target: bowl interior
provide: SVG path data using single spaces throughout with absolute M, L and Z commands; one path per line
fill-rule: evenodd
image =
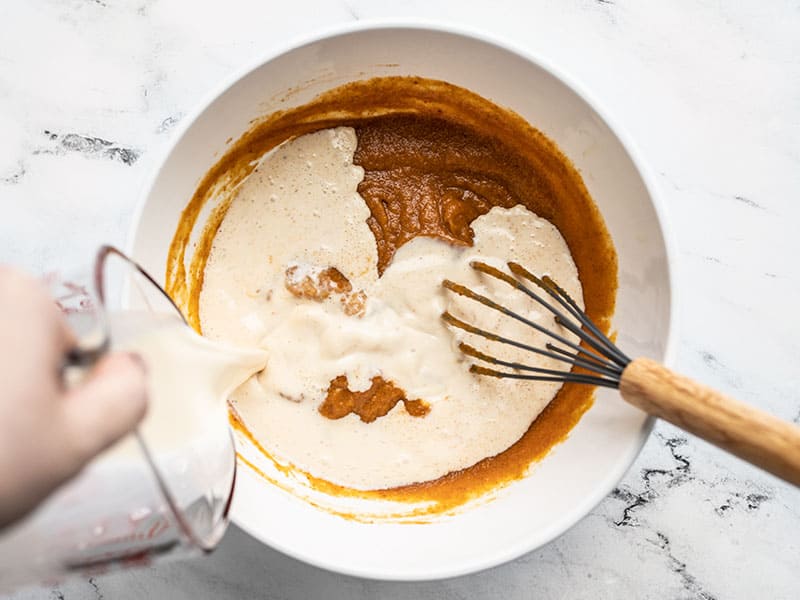
M 298 46 L 266 61 L 225 87 L 196 117 L 188 121 L 153 181 L 133 230 L 131 253 L 152 273 L 163 279 L 167 252 L 181 212 L 202 176 L 224 151 L 229 138 L 237 139 L 254 117 L 307 102 L 317 94 L 348 81 L 384 75 L 416 75 L 450 81 L 515 111 L 550 137 L 575 164 L 605 218 L 619 255 L 619 290 L 614 324 L 620 346 L 631 356 L 645 355 L 664 360 L 668 340 L 671 299 L 667 250 L 655 206 L 639 169 L 622 143 L 592 106 L 550 70 L 494 43 L 455 32 L 413 27 L 370 28 L 343 32 Z M 588 513 L 614 486 L 636 456 L 650 430 L 647 416 L 624 403 L 614 391 L 600 390 L 593 405 L 565 442 L 559 445 L 522 480 L 506 488 L 497 498 L 431 524 L 359 523 L 334 516 L 269 485 L 247 467 L 240 468 L 233 513 L 234 520 L 256 538 L 299 559 L 336 571 L 380 579 L 427 579 L 457 575 L 499 564 L 550 541 Z

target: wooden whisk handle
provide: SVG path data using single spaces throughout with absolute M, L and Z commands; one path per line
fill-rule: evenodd
M 640 358 L 631 362 L 624 370 L 619 387 L 622 396 L 626 401 L 651 414 L 667 421 L 710 442 L 763 469 L 800 487 L 800 427 L 784 421 L 671 371 L 653 360 Z

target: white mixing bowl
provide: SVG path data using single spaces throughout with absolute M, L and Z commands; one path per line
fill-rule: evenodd
M 297 44 L 263 60 L 226 83 L 194 116 L 187 118 L 142 201 L 128 249 L 153 274 L 163 277 L 168 249 L 181 212 L 201 178 L 226 149 L 226 140 L 239 138 L 254 117 L 307 102 L 317 94 L 348 81 L 388 75 L 414 75 L 443 80 L 462 86 L 515 111 L 551 138 L 576 165 L 606 221 L 619 255 L 619 288 L 614 326 L 619 331 L 618 344 L 630 355 L 666 360 L 670 344 L 671 292 L 668 249 L 653 188 L 627 140 L 607 120 L 587 95 L 553 66 L 478 34 L 460 32 L 437 26 L 370 25 L 347 28 Z M 234 522 L 258 539 L 298 559 L 330 570 L 371 578 L 405 580 L 444 578 L 476 571 L 513 559 L 550 541 L 581 519 L 611 491 L 635 458 L 651 430 L 651 419 L 623 402 L 615 391 L 599 390 L 594 405 L 565 440 L 532 469 L 528 476 L 504 489 L 495 499 L 428 524 L 360 523 L 325 512 L 269 484 L 245 466 L 240 466 L 233 512 Z M 256 461 L 256 449 L 246 446 L 240 450 Z

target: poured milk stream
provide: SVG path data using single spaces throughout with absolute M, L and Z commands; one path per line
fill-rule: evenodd
M 265 365 L 266 353 L 257 349 L 242 349 L 202 338 L 176 316 L 143 311 L 126 311 L 109 315 L 114 350 L 139 352 L 147 364 L 148 413 L 137 429 L 146 441 L 150 457 L 154 459 L 172 497 L 195 533 L 202 536 L 221 519 L 233 478 L 230 438 L 227 428 L 227 398 L 229 393 Z M 153 549 L 159 554 L 183 543 L 183 535 L 162 496 L 134 435 L 129 435 L 91 461 L 76 477 L 56 491 L 28 516 L 0 532 L 0 592 L 56 576 L 77 564 L 103 566 L 111 558 L 128 557 L 139 561 Z M 69 369 L 66 374 L 69 386 L 78 382 L 86 374 L 80 369 Z
M 267 353 L 255 348 L 244 349 L 225 343 L 213 341 L 202 337 L 175 316 L 131 311 L 111 315 L 112 338 L 116 339 L 115 349 L 136 352 L 143 358 L 147 366 L 148 411 L 138 429 L 152 450 L 166 453 L 202 443 L 204 434 L 217 438 L 222 423 L 227 423 L 227 400 L 231 392 L 264 366 Z M 121 458 L 141 456 L 133 436 L 129 436 L 111 450 L 113 455 Z
M 563 332 L 549 314 L 509 286 L 477 275 L 468 264 L 478 258 L 498 267 L 514 259 L 539 274 L 549 274 L 582 305 L 582 295 L 576 267 L 557 228 L 521 206 L 510 209 L 495 208 L 473 222 L 474 246 L 463 249 L 432 238 L 416 238 L 399 249 L 382 277 L 378 278 L 376 241 L 366 222 L 370 212 L 356 190 L 364 171 L 352 162 L 357 140 L 353 128 L 338 128 L 301 136 L 265 156 L 258 168 L 241 186 L 215 238 L 206 269 L 200 304 L 203 333 L 213 339 L 229 341 L 239 346 L 264 349 L 269 353 L 266 368 L 232 393 L 233 403 L 250 430 L 272 455 L 323 479 L 358 489 L 378 489 L 434 479 L 500 453 L 518 440 L 559 389 L 559 383 L 534 383 L 478 377 L 468 372 L 469 363 L 456 348 L 459 339 L 499 356 L 549 368 L 563 368 L 560 363 L 496 345 L 448 328 L 439 317 L 446 308 L 465 320 L 531 344 L 544 346 L 544 335 L 443 290 L 440 283 L 446 278 L 468 285 L 550 329 Z M 354 413 L 333 421 L 317 412 L 332 379 L 347 374 L 351 391 L 367 389 L 376 374 L 404 389 L 408 399 L 422 399 L 431 406 L 425 417 L 411 417 L 400 402 L 384 417 L 365 424 Z M 367 296 L 366 311 L 362 317 L 347 316 L 335 297 L 321 302 L 294 297 L 285 287 L 285 271 L 294 265 L 307 274 L 334 266 Z

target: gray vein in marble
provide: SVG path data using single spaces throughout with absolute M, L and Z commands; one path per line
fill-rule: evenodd
M 617 18 L 616 13 L 614 8 L 616 3 L 614 0 L 594 0 L 594 5 L 600 7 L 602 13 L 610 25 L 617 26 Z
M 24 162 L 20 161 L 17 165 L 16 169 L 8 175 L 0 178 L 0 183 L 7 184 L 11 185 L 16 184 L 24 177 L 27 171 L 27 168 Z
M 687 438 L 679 436 L 667 436 L 656 434 L 656 438 L 668 449 L 675 464 L 672 468 L 643 468 L 640 473 L 643 487 L 639 492 L 626 485 L 619 486 L 612 491 L 611 497 L 625 503 L 621 516 L 618 520 L 613 520 L 613 524 L 618 527 L 637 527 L 642 524 L 636 515 L 637 511 L 658 499 L 665 491 L 690 482 L 712 489 L 724 483 L 732 483 L 726 476 L 718 480 L 709 480 L 694 474 L 689 456 L 679 449 L 687 444 Z M 741 509 L 747 512 L 756 512 L 766 503 L 775 499 L 770 491 L 751 482 L 744 482 L 746 490 L 732 490 L 722 504 L 713 509 L 718 516 L 723 516 L 732 509 Z M 800 422 L 800 413 L 796 418 Z
M 690 479 L 691 463 L 687 457 L 679 453 L 677 448 L 687 443 L 686 438 L 678 437 L 665 437 L 657 433 L 657 437 L 663 441 L 666 448 L 668 448 L 676 465 L 670 469 L 645 468 L 640 472 L 644 488 L 642 492 L 635 492 L 625 485 L 619 486 L 612 491 L 611 497 L 622 501 L 626 503 L 620 519 L 613 523 L 618 527 L 637 527 L 639 523 L 634 514 L 638 509 L 645 506 L 660 496 L 660 492 L 656 488 L 653 480 L 657 477 L 665 488 L 669 489 L 682 484 Z
M 569 566 L 569 562 L 567 558 L 562 549 L 557 546 L 559 545 L 554 545 L 554 551 L 559 561 L 559 565 L 565 576 L 570 577 L 572 576 L 572 571 Z
M 724 261 L 718 257 L 707 254 L 704 254 L 689 250 L 685 250 L 681 253 L 685 256 L 690 257 L 694 259 L 700 259 L 706 263 L 717 265 L 724 267 L 732 267 L 729 263 Z
M 727 194 L 709 189 L 703 186 L 678 184 L 673 177 L 664 171 L 660 171 L 659 174 L 665 182 L 669 184 L 675 191 L 701 194 L 718 199 L 725 200 L 732 198 Z M 748 207 L 768 213 L 772 212 L 768 208 L 748 197 L 740 194 L 732 195 L 734 200 Z
M 700 356 L 704 363 L 713 369 L 718 370 L 720 365 L 719 361 L 714 354 L 708 351 L 704 350 L 699 351 Z
M 719 516 L 724 516 L 725 513 L 733 508 L 743 506 L 749 512 L 755 511 L 759 510 L 762 504 L 773 499 L 769 496 L 762 493 L 754 493 L 744 494 L 739 492 L 735 492 L 722 504 L 714 509 Z
M 346 0 L 343 0 L 343 4 L 347 11 L 354 20 L 359 21 L 360 19 L 360 15 L 352 5 L 351 3 Z
M 669 538 L 662 532 L 656 531 L 657 540 L 647 540 L 652 543 L 664 553 L 668 559 L 669 563 L 669 568 L 680 577 L 682 585 L 686 591 L 690 593 L 691 597 L 703 600 L 716 600 L 716 597 L 704 589 L 695 576 L 688 571 L 686 562 L 682 561 L 676 557 L 672 551 Z
M 150 76 L 148 82 L 141 86 L 142 90 L 142 96 L 144 100 L 145 109 L 148 110 L 151 108 L 151 103 L 150 92 L 159 90 L 167 79 L 167 73 L 161 67 L 153 66 L 150 70 Z
M 93 589 L 97 600 L 104 600 L 105 596 L 103 594 L 100 590 L 95 578 L 91 577 L 87 579 L 89 584 Z
M 161 134 L 165 133 L 169 131 L 183 118 L 183 114 L 169 116 L 162 121 L 156 129 L 156 133 Z
M 127 166 L 131 166 L 137 161 L 141 154 L 139 150 L 130 147 L 126 147 L 102 138 L 75 133 L 59 134 L 45 129 L 44 133 L 48 139 L 55 144 L 49 148 L 35 150 L 33 154 L 63 154 L 71 152 L 76 152 L 88 157 L 120 161 Z
M 704 364 L 710 369 L 721 376 L 728 385 L 734 389 L 740 389 L 742 386 L 742 380 L 740 375 L 730 369 L 724 364 L 719 359 L 716 355 L 706 350 L 698 350 L 699 355 Z
M 724 484 L 737 483 L 726 476 L 717 480 L 709 480 L 699 476 L 693 469 L 691 460 L 686 452 L 680 449 L 688 445 L 688 439 L 678 435 L 664 435 L 656 432 L 655 437 L 669 452 L 674 465 L 670 468 L 645 468 L 640 471 L 642 487 L 639 491 L 628 485 L 621 485 L 614 489 L 610 497 L 625 503 L 620 519 L 609 520 L 616 528 L 629 528 L 649 530 L 655 534 L 656 538 L 647 540 L 667 558 L 669 569 L 676 574 L 689 597 L 707 600 L 716 600 L 716 596 L 709 592 L 689 569 L 685 560 L 681 560 L 674 552 L 667 534 L 652 527 L 646 522 L 637 517 L 638 511 L 662 497 L 666 491 L 690 483 L 712 489 Z M 713 510 L 719 517 L 724 518 L 736 510 L 752 513 L 758 512 L 764 504 L 774 499 L 771 493 L 751 482 L 744 482 L 747 489 L 729 492 L 726 499 Z M 716 362 L 716 357 L 706 352 L 712 362 Z
M 141 0 L 134 13 L 141 17 L 149 17 L 151 8 L 160 1 L 158 0 Z
M 750 207 L 764 211 L 766 211 L 765 207 L 750 199 L 746 197 L 739 195 L 735 195 L 734 199 Z

